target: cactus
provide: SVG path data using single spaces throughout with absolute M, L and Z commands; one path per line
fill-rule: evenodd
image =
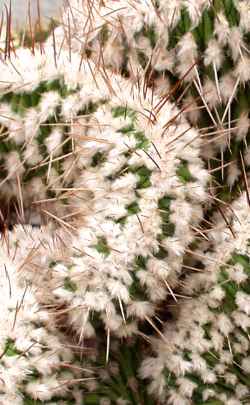
M 249 381 L 250 367 L 250 354 L 249 335 L 250 321 L 249 278 L 250 262 L 249 239 L 250 228 L 248 203 L 245 194 L 234 203 L 228 221 L 232 223 L 229 228 L 221 223 L 215 223 L 215 229 L 211 235 L 211 245 L 207 251 L 196 251 L 196 257 L 203 265 L 204 269 L 194 275 L 188 277 L 185 281 L 185 293 L 193 297 L 189 300 L 182 300 L 177 304 L 175 320 L 172 324 L 166 324 L 164 339 L 155 341 L 155 357 L 149 357 L 144 360 L 140 372 L 142 377 L 151 379 L 150 391 L 156 393 L 156 398 L 161 398 L 163 404 L 240 404 L 249 402 L 250 385 Z
M 70 71 L 67 58 L 62 54 L 59 67 L 51 52 L 41 55 L 37 53 L 33 56 L 29 49 L 18 49 L 12 60 L 1 61 L 1 75 L 0 118 L 1 132 L 0 155 L 1 168 L 0 181 L 1 188 L 0 195 L 7 205 L 13 201 L 19 204 L 19 216 L 24 220 L 31 222 L 40 223 L 41 219 L 35 217 L 29 221 L 25 215 L 40 215 L 44 210 L 48 214 L 56 214 L 59 218 L 68 212 L 67 207 L 70 197 L 74 192 L 74 181 L 79 175 L 83 168 L 80 159 L 83 141 L 77 139 L 73 139 L 71 134 L 76 120 L 79 116 L 89 115 L 99 102 L 103 104 L 103 95 L 97 94 L 94 80 L 88 67 L 88 74 L 75 73 L 75 80 L 70 79 L 70 74 L 77 70 L 77 64 L 79 60 L 75 60 L 74 69 Z M 70 212 L 74 211 L 71 205 Z
M 108 66 L 127 74 L 134 80 L 138 80 L 138 70 L 140 80 L 144 77 L 145 82 L 154 86 L 155 91 L 165 97 L 167 95 L 181 102 L 181 107 L 193 124 L 204 130 L 203 136 L 204 140 L 203 155 L 216 175 L 216 180 L 222 182 L 225 175 L 230 191 L 242 176 L 242 165 L 249 167 L 249 143 L 248 138 L 249 122 L 248 115 L 249 105 L 246 95 L 249 84 L 249 68 L 248 43 L 250 14 L 248 2 L 234 0 L 198 1 L 188 1 L 178 0 L 149 2 L 145 1 L 129 1 L 117 2 L 112 0 L 103 2 L 94 1 L 90 3 L 73 0 L 64 14 L 63 25 L 65 41 L 72 50 L 77 50 L 95 59 L 97 63 L 101 58 Z
M 1 196 L 8 202 L 14 199 L 19 201 L 20 211 L 41 200 L 53 201 L 54 197 L 59 197 L 60 193 L 56 190 L 67 186 L 72 183 L 71 172 L 67 177 L 64 156 L 68 155 L 69 163 L 72 159 L 72 141 L 69 135 L 70 125 L 62 111 L 63 106 L 77 91 L 67 87 L 60 75 L 54 70 L 52 64 L 50 72 L 48 69 L 49 65 L 44 57 L 34 57 L 29 50 L 19 49 L 15 60 L 1 63 L 2 78 L 0 103 L 1 119 L 1 150 L 0 154 L 1 164 Z M 56 200 L 59 205 L 59 199 Z
M 0 349 L 1 353 L 0 360 L 0 370 L 1 374 L 0 385 L 0 401 L 2 405 L 8 405 L 12 403 L 16 405 L 22 405 L 49 404 L 56 403 L 61 405 L 65 404 L 80 404 L 80 384 L 76 387 L 75 383 L 82 373 L 76 372 L 78 361 L 71 345 L 52 323 L 48 311 L 40 306 L 36 298 L 36 291 L 32 286 L 22 275 L 22 269 L 30 258 L 24 252 L 29 250 L 30 240 L 22 241 L 21 246 L 17 245 L 21 232 L 17 229 L 1 238 L 0 254 L 1 266 L 0 286 L 1 298 L 1 311 L 0 320 L 1 328 Z
M 250 403 L 250 351 L 249 347 L 250 309 L 249 293 L 250 237 L 248 176 L 249 158 L 248 45 L 250 13 L 247 1 L 225 0 L 188 1 L 184 0 L 128 1 L 71 0 L 65 9 L 62 22 L 39 50 L 32 43 L 32 50 L 20 48 L 0 59 L 0 187 L 1 275 L 0 403 L 4 405 L 68 404 L 119 405 L 153 404 L 194 405 L 237 405 Z M 222 199 L 237 198 L 230 207 L 224 201 L 219 208 L 219 217 L 210 201 L 217 201 L 213 194 Z M 9 215 L 11 224 L 19 222 L 37 225 L 16 225 L 8 231 L 5 219 Z M 242 185 L 247 189 L 242 196 L 238 196 Z M 215 175 L 210 188 L 209 171 Z
M 87 137 L 95 139 L 101 142 L 89 142 L 83 154 L 84 169 L 74 187 L 84 190 L 79 199 L 79 210 L 86 206 L 82 222 L 71 242 L 69 251 L 65 260 L 56 261 L 51 266 L 57 288 L 49 286 L 60 305 L 66 303 L 69 309 L 70 322 L 81 337 L 94 334 L 96 320 L 100 317 L 108 333 L 112 331 L 121 336 L 130 335 L 137 331 L 138 323 L 146 319 L 151 321 L 156 311 L 157 304 L 173 294 L 172 288 L 177 285 L 185 249 L 192 240 L 202 214 L 202 204 L 206 198 L 205 188 L 208 177 L 199 157 L 199 141 L 196 133 L 181 118 L 174 122 L 179 113 L 171 104 L 167 103 L 157 114 L 153 107 L 150 92 L 144 100 L 142 93 L 129 83 L 114 75 L 109 81 L 114 94 L 92 114 L 88 122 Z M 84 126 L 84 117 L 78 123 Z M 98 131 L 93 125 L 98 122 Z
M 77 84 L 67 81 L 67 73 L 63 63 L 58 69 L 49 54 L 45 56 L 32 56 L 29 50 L 19 50 L 15 61 L 1 63 L 2 75 L 5 80 L 1 90 L 2 95 L 0 101 L 2 139 L 1 144 L 1 194 L 5 200 L 18 199 L 20 206 L 30 207 L 40 201 L 45 203 L 42 208 L 49 206 L 51 211 L 60 215 L 60 201 L 62 208 L 71 192 L 70 188 L 73 184 L 74 179 L 79 173 L 79 150 L 81 143 L 73 140 L 70 133 L 72 125 L 76 117 L 80 115 L 89 114 L 93 106 L 87 94 L 81 94 Z
M 75 140 L 75 164 L 72 182 L 67 187 L 75 192 L 69 198 L 68 206 L 71 217 L 73 209 L 79 213 L 76 228 L 62 222 L 68 232 L 75 233 L 62 260 L 53 259 L 49 269 L 55 278 L 46 288 L 60 305 L 68 304 L 70 321 L 80 335 L 95 333 L 91 324 L 92 312 L 101 317 L 108 331 L 115 331 L 119 334 L 129 335 L 136 331 L 138 321 L 153 318 L 157 304 L 173 294 L 172 289 L 178 282 L 183 256 L 186 248 L 193 238 L 202 215 L 202 205 L 206 198 L 205 189 L 208 175 L 199 156 L 200 142 L 196 131 L 189 126 L 176 107 L 169 102 L 161 103 L 149 89 L 145 94 L 142 89 L 114 74 L 109 77 L 101 69 L 93 74 L 94 66 L 73 55 L 70 63 L 68 52 L 62 52 L 53 66 L 53 55 L 39 58 L 29 55 L 25 61 L 20 57 L 28 51 L 23 51 L 18 54 L 16 70 L 24 72 L 22 79 L 7 64 L 4 74 L 7 80 L 9 74 L 13 83 L 7 93 L 21 117 L 21 122 L 30 128 L 27 114 L 35 109 L 35 116 L 43 111 L 46 133 L 41 134 L 42 124 L 35 131 L 31 141 L 44 150 L 45 170 L 41 175 L 37 166 L 34 172 L 35 180 L 43 181 L 54 168 L 50 163 L 53 150 L 45 149 L 51 140 L 55 149 L 62 144 L 61 137 L 71 144 Z M 44 111 L 42 99 L 37 107 L 22 111 L 26 93 L 13 98 L 12 89 L 26 82 L 25 76 L 30 74 L 36 72 L 36 81 L 27 83 L 28 102 L 45 87 L 45 98 L 53 101 Z M 2 158 L 8 160 L 11 155 L 30 151 L 30 143 L 20 142 L 15 132 L 11 132 L 15 150 L 3 153 Z M 58 183 L 63 187 L 67 173 L 61 165 L 70 163 L 69 156 L 60 154 L 59 174 L 52 177 L 57 191 Z M 70 130 L 63 128 L 59 143 L 54 132 L 48 132 L 48 118 L 55 122 L 55 132 L 65 120 L 69 122 Z M 30 174 L 29 168 L 23 167 L 23 185 L 27 181 L 28 190 L 33 190 L 25 176 Z M 56 194 L 55 203 L 56 214 L 60 213 L 60 195 Z M 47 85 L 56 86 L 56 90 L 47 94 Z M 4 147 L 8 144 L 8 138 L 2 142 Z M 39 187 L 39 194 L 45 191 Z M 61 111 L 56 114 L 57 107 Z M 71 78 L 75 71 L 76 77 Z

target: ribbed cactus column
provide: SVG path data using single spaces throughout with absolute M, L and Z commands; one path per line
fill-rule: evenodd
M 44 160 L 47 164 L 45 173 L 40 173 L 37 167 L 24 167 L 22 176 L 30 174 L 30 169 L 34 169 L 35 181 L 46 182 L 54 168 L 49 163 L 52 156 L 46 148 L 51 143 L 60 149 L 57 134 L 48 131 L 46 119 L 50 116 L 54 124 L 55 110 L 59 101 L 60 112 L 56 117 L 55 126 L 58 132 L 66 119 L 69 130 L 63 130 L 64 142 L 69 142 L 71 152 L 59 154 L 59 174 L 55 174 L 55 182 L 51 188 L 57 193 L 59 181 L 60 189 L 67 190 L 69 212 L 65 218 L 65 222 L 74 212 L 78 212 L 78 219 L 73 228 L 65 225 L 67 234 L 72 233 L 72 239 L 65 247 L 65 259 L 54 258 L 50 264 L 51 282 L 39 282 L 38 289 L 44 289 L 46 298 L 51 291 L 51 300 L 60 305 L 67 305 L 70 323 L 81 337 L 85 335 L 93 335 L 97 318 L 103 322 L 108 332 L 112 331 L 123 336 L 136 332 L 140 321 L 146 320 L 152 323 L 158 304 L 173 294 L 172 288 L 177 284 L 185 250 L 193 238 L 202 215 L 202 206 L 206 199 L 206 187 L 208 175 L 199 156 L 200 150 L 199 134 L 189 126 L 178 109 L 168 101 L 161 102 L 149 89 L 146 93 L 141 87 L 101 68 L 97 69 L 91 61 L 82 61 L 80 56 L 62 51 L 55 64 L 53 52 L 35 61 L 27 54 L 26 61 L 20 57 L 28 51 L 20 51 L 17 65 L 9 73 L 10 65 L 5 66 L 4 77 L 12 81 L 11 89 L 24 85 L 35 63 L 36 80 L 28 88 L 30 92 L 34 89 L 56 83 L 56 90 L 44 93 L 50 102 L 46 104 L 45 125 L 46 131 L 40 139 L 43 124 L 39 124 L 39 129 L 29 140 L 35 143 L 35 148 L 44 150 Z M 13 153 L 21 165 L 23 152 L 30 153 L 30 143 L 15 137 L 16 132 L 12 132 L 15 152 L 3 152 L 2 157 L 6 162 Z M 73 151 L 74 169 L 70 183 L 66 182 L 67 174 L 65 166 L 70 165 Z M 61 210 L 59 190 L 54 207 L 58 216 Z M 19 111 L 21 124 L 29 124 L 26 109 L 24 115 Z M 32 111 L 40 116 L 43 106 L 42 100 Z M 22 177 L 23 187 L 30 186 L 29 180 Z M 38 188 L 38 194 L 46 191 L 45 184 L 43 189 Z M 8 145 L 8 138 L 3 140 L 3 146 Z M 22 71 L 24 77 L 20 77 L 16 70 Z M 16 181 L 9 175 L 10 182 Z M 65 92 L 70 94 L 63 99 Z M 35 198 L 31 193 L 31 200 Z
M 70 7 L 65 11 L 63 24 L 67 46 L 99 61 L 103 59 L 106 65 L 120 71 L 137 81 L 138 70 L 143 81 L 143 74 L 140 67 L 144 69 L 145 82 L 154 85 L 155 91 L 164 96 L 170 91 L 171 97 L 179 100 L 192 123 L 204 129 L 204 156 L 213 168 L 220 168 L 215 172 L 219 180 L 227 177 L 227 184 L 231 187 L 235 185 L 242 172 L 242 158 L 247 168 L 249 164 L 249 144 L 248 137 L 249 123 L 248 112 L 250 107 L 246 95 L 249 84 L 249 60 L 248 43 L 250 20 L 248 2 L 235 0 L 197 1 L 188 1 L 177 0 L 149 2 L 143 0 L 132 2 L 124 1 L 118 3 L 112 0 L 103 2 L 95 1 L 91 9 L 83 2 L 77 0 L 70 2 Z
M 1 265 L 0 282 L 1 307 L 0 316 L 0 349 L 1 353 L 0 360 L 0 402 L 4 405 L 14 404 L 19 405 L 52 404 L 81 404 L 80 384 L 76 387 L 75 382 L 82 377 L 81 368 L 77 366 L 78 362 L 70 344 L 54 325 L 50 318 L 48 311 L 40 306 L 36 298 L 36 289 L 23 278 L 22 272 L 27 262 L 31 260 L 31 243 L 22 240 L 22 252 L 18 244 L 18 238 L 23 233 L 17 230 L 1 239 L 0 254 Z M 28 253 L 25 254 L 25 247 Z
M 180 9 L 180 15 L 175 27 L 169 31 L 169 37 L 168 50 L 175 49 L 175 67 L 173 73 L 181 78 L 193 63 L 197 64 L 189 75 L 184 80 L 185 86 L 192 82 L 192 87 L 185 101 L 187 107 L 191 102 L 191 113 L 190 118 L 196 120 L 199 127 L 207 128 L 204 132 L 204 157 L 209 160 L 212 167 L 222 167 L 216 174 L 220 180 L 226 178 L 227 184 L 232 188 L 242 176 L 243 166 L 249 167 L 249 121 L 248 117 L 249 105 L 246 94 L 250 79 L 248 66 L 249 62 L 248 44 L 249 26 L 246 21 L 249 17 L 248 5 L 244 2 L 228 0 L 224 1 L 220 0 L 207 4 L 197 21 L 193 22 L 191 10 L 184 3 Z M 199 106 L 204 106 L 198 113 Z
M 0 182 L 0 195 L 6 204 L 12 203 L 18 203 L 19 219 L 29 221 L 28 217 L 36 212 L 42 213 L 50 219 L 58 217 L 58 224 L 62 216 L 68 213 L 74 214 L 74 209 L 69 202 L 70 197 L 75 193 L 74 182 L 83 168 L 80 159 L 82 142 L 72 138 L 71 130 L 77 117 L 91 114 L 95 107 L 95 103 L 103 102 L 100 94 L 96 97 L 95 83 L 89 69 L 87 75 L 78 73 L 80 61 L 78 57 L 71 65 L 71 71 L 67 66 L 68 60 L 65 54 L 60 57 L 59 67 L 52 49 L 47 49 L 45 55 L 40 55 L 38 49 L 34 57 L 29 49 L 18 49 L 10 61 L 1 61 L 0 116 L 0 163 L 1 167 Z M 41 219 L 32 218 L 36 222 Z M 78 83 L 78 76 L 82 76 Z M 70 78 L 71 72 L 74 78 Z
M 216 228 L 211 236 L 212 240 L 212 246 L 207 252 L 198 251 L 196 257 L 204 264 L 204 269 L 187 279 L 185 292 L 193 296 L 190 300 L 180 301 L 177 307 L 177 321 L 166 324 L 165 335 L 165 341 L 158 339 L 155 343 L 155 357 L 146 358 L 141 367 L 141 376 L 151 379 L 150 390 L 165 404 L 225 404 L 238 405 L 249 402 L 250 382 L 250 345 L 249 341 L 250 319 L 250 297 L 249 282 L 250 260 L 249 241 L 250 219 L 246 195 L 244 194 L 232 207 L 230 228 L 221 223 L 214 224 Z

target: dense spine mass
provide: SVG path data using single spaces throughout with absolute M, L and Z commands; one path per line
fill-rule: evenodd
M 70 81 L 65 58 L 59 67 L 55 66 L 51 54 L 33 56 L 29 50 L 21 49 L 16 52 L 15 62 L 1 62 L 1 77 L 4 79 L 1 84 L 0 110 L 1 114 L 1 147 L 0 151 L 1 167 L 1 197 L 7 202 L 16 201 L 19 206 L 19 214 L 22 218 L 32 213 L 56 214 L 60 217 L 68 212 L 67 207 L 70 203 L 70 198 L 74 192 L 74 182 L 83 167 L 79 161 L 79 157 L 82 142 L 72 137 L 72 130 L 78 117 L 88 116 L 95 107 L 95 103 L 102 101 L 89 94 L 88 86 L 84 86 L 84 82 Z M 36 222 L 40 219 L 33 218 Z
M 5 51 L 0 50 L 0 297 L 0 403 L 4 405 L 154 405 L 238 405 L 250 403 L 250 300 L 249 277 L 250 273 L 249 156 L 249 50 L 250 10 L 248 1 L 224 0 L 151 0 L 87 0 L 70 0 L 64 9 L 61 23 L 38 49 L 31 36 L 31 50 L 20 46 L 15 50 L 8 20 L 6 31 Z
M 216 227 L 211 236 L 211 246 L 207 250 L 194 252 L 205 268 L 200 272 L 188 277 L 185 283 L 186 287 L 185 292 L 193 296 L 190 300 L 180 301 L 177 307 L 177 318 L 173 324 L 166 324 L 164 337 L 165 341 L 159 339 L 155 343 L 156 356 L 145 359 L 141 367 L 141 376 L 152 379 L 150 390 L 169 404 L 208 404 L 212 403 L 240 405 L 249 401 L 250 350 L 249 343 L 250 317 L 249 282 L 250 261 L 249 248 L 249 209 L 245 194 L 233 204 L 232 224 L 231 230 L 217 220 Z
M 63 52 L 57 62 L 58 68 L 51 68 L 48 54 L 41 69 L 42 82 L 41 87 L 55 86 L 54 92 L 45 92 L 46 99 L 60 98 L 56 103 L 48 102 L 51 120 L 57 119 L 53 131 L 59 131 L 62 126 L 61 134 L 74 149 L 74 158 L 70 185 L 66 183 L 67 172 L 61 168 L 71 162 L 73 152 L 59 155 L 62 175 L 53 176 L 52 150 L 46 148 L 53 140 L 56 144 L 54 150 L 61 146 L 54 132 L 45 132 L 43 142 L 40 137 L 44 127 L 41 122 L 32 139 L 38 149 L 43 148 L 46 162 L 45 173 L 35 170 L 35 181 L 44 182 L 52 176 L 54 187 L 61 186 L 68 197 L 68 208 L 78 213 L 78 223 L 74 226 L 60 218 L 60 193 L 53 199 L 59 225 L 63 224 L 66 230 L 73 233 L 67 252 L 66 260 L 51 260 L 52 280 L 45 290 L 50 290 L 57 304 L 69 306 L 69 318 L 81 336 L 94 334 L 91 318 L 93 313 L 100 315 L 108 332 L 115 331 L 120 335 L 130 335 L 136 331 L 138 321 L 153 318 L 157 304 L 173 294 L 172 289 L 178 282 L 185 249 L 192 240 L 202 215 L 202 205 L 207 198 L 205 189 L 208 175 L 199 156 L 200 144 L 197 133 L 185 120 L 174 105 L 167 101 L 157 112 L 155 106 L 161 103 L 150 91 L 145 94 L 128 81 L 113 73 L 108 81 L 99 73 L 92 75 L 93 65 L 83 62 L 80 71 L 72 84 L 70 74 L 80 60 L 76 55 L 73 63 L 68 60 L 68 52 Z M 23 142 L 19 149 L 18 138 L 12 131 L 3 142 L 4 147 L 10 137 L 19 153 L 28 153 L 31 146 Z M 28 113 L 35 108 L 26 106 L 22 120 L 25 126 Z M 27 97 L 30 101 L 40 85 L 36 83 Z M 25 176 L 31 171 L 24 166 L 23 172 L 25 188 Z M 59 105 L 60 110 L 55 119 L 55 108 Z M 42 112 L 39 103 L 35 114 Z M 26 64 L 20 66 L 25 72 Z M 21 102 L 17 95 L 19 110 Z M 40 186 L 38 192 L 44 193 Z M 42 193 L 40 199 L 46 198 Z M 50 79 L 45 81 L 44 76 Z M 25 96 L 21 93 L 20 99 Z
M 208 1 L 185 1 L 177 0 L 152 2 L 142 1 L 129 2 L 125 1 L 118 3 L 112 0 L 103 2 L 93 1 L 93 11 L 83 2 L 75 0 L 64 14 L 64 24 L 65 38 L 67 39 L 69 28 L 72 35 L 69 47 L 90 55 L 98 62 L 102 56 L 106 65 L 116 70 L 120 70 L 134 80 L 138 80 L 138 71 L 142 68 L 140 75 L 148 84 L 153 85 L 156 92 L 163 96 L 169 95 L 177 100 L 193 124 L 202 129 L 204 141 L 203 155 L 211 167 L 217 170 L 217 180 L 227 179 L 228 186 L 232 188 L 242 176 L 242 164 L 249 166 L 248 134 L 249 126 L 247 90 L 249 85 L 249 52 L 248 47 L 250 14 L 248 2 L 228 0 Z
M 32 241 L 32 234 L 30 229 L 15 228 L 6 240 L 1 240 L 0 251 L 1 268 L 0 283 L 1 306 L 0 325 L 1 332 L 0 341 L 0 349 L 1 353 L 0 364 L 1 379 L 0 384 L 0 403 L 6 405 L 12 403 L 16 405 L 52 404 L 56 403 L 64 405 L 72 403 L 80 405 L 80 385 L 76 388 L 74 383 L 80 376 L 80 365 L 77 370 L 78 362 L 71 345 L 57 329 L 51 320 L 49 312 L 39 304 L 36 296 L 37 292 L 28 279 L 23 277 L 21 269 L 25 266 L 25 262 L 29 260 L 29 256 L 37 242 Z M 20 239 L 25 235 L 26 241 L 22 240 L 20 246 Z

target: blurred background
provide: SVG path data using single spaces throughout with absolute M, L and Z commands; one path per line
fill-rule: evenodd
M 23 28 L 23 25 L 25 25 L 27 19 L 29 6 L 29 0 L 11 0 L 12 8 L 12 20 L 14 28 L 18 30 Z M 45 25 L 49 23 L 50 18 L 58 18 L 60 15 L 60 8 L 63 4 L 64 0 L 40 0 L 39 3 L 42 21 Z M 38 0 L 30 0 L 30 6 L 32 18 L 35 19 L 37 15 L 37 6 Z M 0 10 L 1 14 L 5 12 L 5 4 L 9 9 L 10 0 L 0 0 Z

